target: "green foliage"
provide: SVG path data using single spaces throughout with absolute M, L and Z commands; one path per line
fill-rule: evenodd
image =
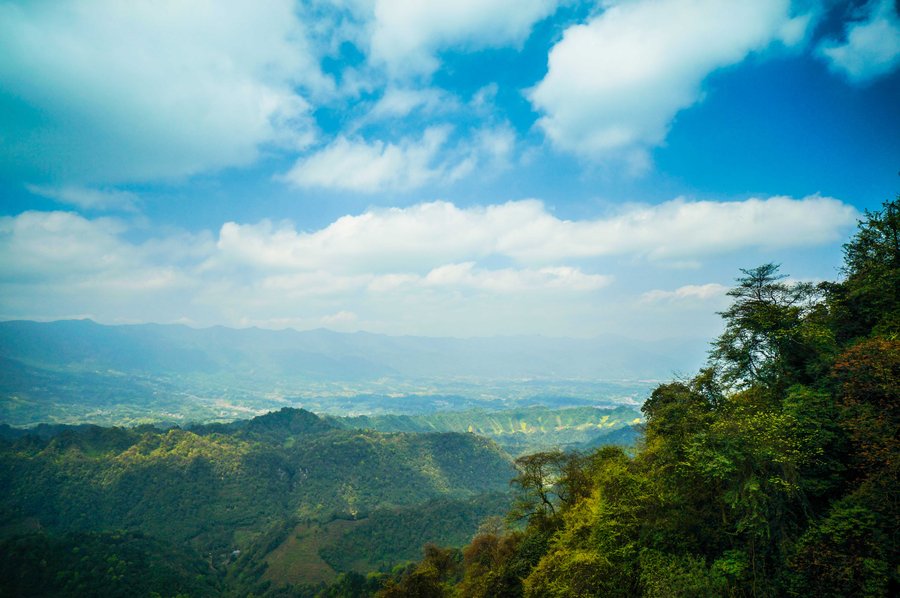
M 635 407 L 622 406 L 611 408 L 581 407 L 549 408 L 542 405 L 496 411 L 477 409 L 417 415 L 381 415 L 335 418 L 337 425 L 356 428 L 369 428 L 384 432 L 467 432 L 490 438 L 512 455 L 521 455 L 550 450 L 554 448 L 574 449 L 605 444 L 617 444 L 633 446 L 635 438 L 633 434 L 615 435 L 640 421 L 641 415 Z
M 452 585 L 460 580 L 462 569 L 461 565 L 462 557 L 460 551 L 452 549 L 444 549 L 428 543 L 424 548 L 424 557 L 418 565 L 405 571 L 395 580 L 389 580 L 383 589 L 375 595 L 379 598 L 438 598 L 452 595 Z
M 725 331 L 714 344 L 711 353 L 712 363 L 718 368 L 723 384 L 729 388 L 744 388 L 757 384 L 806 382 L 809 376 L 808 365 L 830 343 L 831 337 L 812 315 L 817 312 L 820 294 L 816 287 L 807 283 L 788 284 L 782 281 L 786 276 L 778 274 L 778 265 L 766 264 L 750 270 L 741 270 L 745 276 L 738 279 L 738 285 L 727 294 L 735 299 L 730 308 L 720 314 L 725 320 Z
M 248 421 L 221 426 L 203 426 L 190 430 L 127 429 L 86 426 L 63 429 L 48 437 L 24 436 L 10 442 L 0 440 L 0 483 L 5 490 L 0 496 L 0 523 L 7 534 L 34 527 L 57 533 L 126 529 L 137 530 L 167 542 L 189 545 L 209 556 L 214 565 L 228 568 L 227 586 L 261 593 L 266 555 L 280 545 L 298 517 L 324 522 L 337 517 L 352 519 L 376 512 L 366 527 L 380 533 L 361 549 L 370 548 L 386 563 L 413 557 L 425 540 L 462 544 L 470 539 L 481 517 L 501 512 L 506 506 L 501 496 L 475 501 L 474 497 L 486 491 L 505 491 L 513 470 L 508 458 L 490 441 L 467 433 L 410 434 L 338 429 L 308 412 L 285 410 Z M 421 513 L 429 518 L 393 516 L 394 508 L 423 506 Z M 444 521 L 438 516 L 444 507 L 457 516 Z M 428 502 L 451 496 L 454 501 Z
M 487 490 L 502 490 L 512 469 L 506 457 L 490 441 L 468 434 L 380 434 L 373 431 L 334 430 L 311 414 L 290 410 L 263 417 L 229 430 L 107 430 L 93 427 L 70 430 L 46 440 L 31 438 L 0 446 L 0 479 L 8 490 L 0 499 L 3 510 L 15 519 L 35 518 L 44 526 L 57 531 L 132 528 L 175 541 L 191 541 L 204 550 L 232 550 L 235 528 L 263 529 L 271 523 L 293 516 L 326 519 L 336 515 L 358 517 L 380 506 L 417 504 L 441 496 L 467 497 Z
M 708 567 L 702 558 L 689 555 L 673 555 L 646 548 L 640 555 L 640 576 L 641 594 L 649 598 L 668 598 L 681 597 L 710 598 L 727 595 L 727 582 L 720 572 Z
M 0 542 L 0 595 L 24 597 L 36 596 L 96 596 L 129 598 L 133 597 L 218 596 L 223 589 L 216 573 L 198 554 L 186 549 L 169 545 L 134 532 L 108 532 L 104 533 L 77 533 L 56 537 L 38 534 L 17 537 Z
M 790 563 L 793 575 L 790 579 L 792 592 L 797 595 L 814 595 L 826 597 L 860 596 L 887 596 L 890 583 L 891 565 L 889 550 L 891 530 L 885 530 L 881 527 L 878 514 L 859 504 L 856 497 L 850 497 L 835 504 L 824 519 L 813 524 L 800 539 Z
M 892 201 L 885 203 L 880 211 L 871 212 L 867 211 L 856 234 L 844 247 L 845 262 L 843 269 L 847 279 L 839 284 L 826 285 L 832 307 L 836 335 L 843 342 L 868 336 L 872 332 L 883 337 L 896 339 L 900 331 L 900 195 Z
M 506 494 L 496 493 L 474 497 L 468 500 L 456 500 L 445 498 L 432 500 L 420 505 L 402 508 L 380 508 L 373 511 L 349 532 L 343 535 L 334 543 L 320 550 L 321 557 L 336 570 L 345 571 L 352 569 L 356 563 L 364 562 L 381 567 L 394 565 L 398 562 L 415 559 L 420 553 L 423 545 L 429 542 L 437 542 L 445 546 L 463 546 L 471 539 L 484 519 L 503 514 L 509 507 L 509 499 Z

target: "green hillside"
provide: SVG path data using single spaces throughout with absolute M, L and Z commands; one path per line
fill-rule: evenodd
M 579 448 L 604 444 L 634 445 L 635 437 L 613 433 L 641 422 L 643 417 L 638 407 L 624 406 L 611 408 L 577 407 L 554 409 L 542 406 L 533 406 L 499 411 L 474 410 L 452 411 L 418 415 L 385 415 L 336 418 L 332 420 L 343 426 L 355 428 L 366 428 L 387 432 L 467 432 L 490 438 L 512 455 L 519 455 L 554 448 Z
M 230 567 L 233 554 L 250 555 L 252 563 L 239 559 L 240 568 L 254 571 L 247 579 L 257 579 L 264 556 L 281 543 L 283 532 L 302 520 L 317 526 L 338 519 L 365 519 L 369 514 L 395 508 L 408 509 L 444 497 L 457 501 L 452 508 L 466 511 L 464 526 L 451 530 L 427 522 L 423 533 L 428 539 L 462 543 L 474 532 L 485 509 L 479 502 L 464 502 L 485 492 L 505 491 L 513 469 L 507 456 L 492 442 L 471 434 L 412 434 L 340 429 L 304 410 L 286 409 L 250 420 L 182 429 L 159 430 L 149 426 L 129 429 L 92 426 L 42 428 L 43 435 L 6 432 L 11 438 L 0 443 L 0 514 L 0 533 L 8 537 L 34 530 L 51 534 L 50 540 L 35 539 L 36 545 L 53 546 L 55 534 L 89 533 L 123 529 L 141 533 L 158 541 L 189 547 L 206 556 L 215 567 Z M 389 547 L 381 548 L 385 563 L 409 557 L 408 543 L 392 552 Z M 420 525 L 430 514 L 411 510 L 410 525 Z M 504 507 L 494 499 L 495 512 Z M 415 535 L 416 547 L 424 537 Z

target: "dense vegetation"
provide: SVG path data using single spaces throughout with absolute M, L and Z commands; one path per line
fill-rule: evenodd
M 374 511 L 370 529 L 384 529 L 382 521 L 392 509 L 402 509 L 406 530 L 394 532 L 398 551 L 382 544 L 379 556 L 388 565 L 409 557 L 410 545 L 437 539 L 449 543 L 464 543 L 484 516 L 504 511 L 508 502 L 494 498 L 471 501 L 479 493 L 505 491 L 513 469 L 508 457 L 490 441 L 471 434 L 415 434 L 336 429 L 334 425 L 304 410 L 285 409 L 246 421 L 166 430 L 146 426 L 128 429 L 91 426 L 39 428 L 34 435 L 7 428 L 0 449 L 0 538 L 39 530 L 45 534 L 31 539 L 18 538 L 12 546 L 27 546 L 39 565 L 21 567 L 31 572 L 47 566 L 55 577 L 65 578 L 73 563 L 54 557 L 70 541 L 90 563 L 120 555 L 120 544 L 110 545 L 112 536 L 88 536 L 89 532 L 130 530 L 147 535 L 144 550 L 152 552 L 157 541 L 192 550 L 220 572 L 227 571 L 226 588 L 245 588 L 264 573 L 266 556 L 280 544 L 299 522 L 322 526 L 335 519 L 364 520 Z M 460 513 L 452 530 L 433 517 L 433 499 L 448 498 L 446 508 Z M 0 595 L 23 595 L 14 578 L 0 579 Z M 97 592 L 99 576 L 83 582 Z M 76 585 L 54 586 L 64 595 Z M 126 577 L 137 569 L 125 567 Z
M 35 534 L 0 541 L 0 595 L 21 597 L 32 596 L 75 596 L 94 595 L 112 598 L 127 598 L 135 596 L 187 596 L 200 597 L 221 595 L 222 586 L 212 567 L 195 552 L 167 544 L 135 532 L 107 532 L 103 533 L 72 533 L 59 536 Z
M 330 595 L 529 597 L 634 596 L 884 596 L 900 594 L 900 487 L 898 483 L 900 412 L 900 198 L 867 215 L 845 250 L 844 280 L 816 285 L 786 281 L 772 263 L 745 271 L 730 294 L 734 303 L 722 314 L 726 329 L 713 345 L 707 367 L 691 379 L 660 385 L 644 405 L 645 441 L 634 457 L 613 446 L 586 453 L 545 452 L 520 458 L 515 484 L 522 490 L 509 518 L 526 522 L 523 529 L 480 533 L 463 551 L 427 546 L 422 562 L 377 581 L 356 579 L 351 594 L 336 586 Z

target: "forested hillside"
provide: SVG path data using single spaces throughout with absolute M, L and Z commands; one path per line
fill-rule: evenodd
M 43 428 L 41 435 L 6 429 L 7 440 L 0 441 L 0 535 L 8 538 L 30 532 L 41 532 L 40 537 L 7 539 L 6 549 L 32 554 L 62 580 L 56 590 L 65 596 L 80 586 L 65 575 L 83 576 L 74 560 L 51 557 L 68 543 L 84 552 L 85 564 L 133 553 L 152 552 L 164 561 L 159 579 L 196 565 L 169 560 L 167 546 L 179 546 L 201 557 L 209 571 L 233 576 L 225 587 L 245 589 L 265 571 L 267 557 L 301 524 L 317 529 L 341 519 L 394 538 L 368 544 L 378 549 L 372 560 L 358 559 L 368 567 L 412 558 L 424 540 L 463 544 L 485 516 L 501 513 L 509 503 L 503 494 L 514 471 L 507 456 L 490 441 L 471 434 L 410 434 L 338 429 L 308 411 L 285 409 L 246 421 L 163 431 L 146 425 L 132 429 L 91 426 Z M 15 581 L 21 574 L 8 569 L 0 585 L 0 595 L 21 594 L 28 580 Z M 447 513 L 457 513 L 452 528 L 433 516 L 437 498 Z M 115 579 L 92 573 L 84 587 L 97 591 Z M 20 554 L 16 570 L 36 572 L 35 563 L 24 563 Z M 137 575 L 133 560 L 117 576 Z M 222 581 L 215 576 L 197 588 L 214 588 Z M 340 568 L 346 561 L 343 554 L 329 557 Z M 329 579 L 335 572 L 328 568 L 316 581 Z M 113 530 L 130 530 L 127 536 L 108 534 Z
M 643 418 L 638 406 L 624 405 L 619 407 L 601 408 L 590 406 L 555 409 L 542 406 L 534 406 L 498 411 L 488 411 L 480 409 L 442 412 L 420 415 L 381 415 L 348 417 L 331 419 L 343 427 L 369 428 L 385 432 L 467 432 L 490 438 L 513 456 L 555 448 L 577 449 L 606 444 L 633 446 L 639 434 L 637 430 Z
M 691 379 L 660 385 L 643 406 L 647 426 L 643 446 L 633 458 L 618 448 L 606 447 L 587 454 L 547 452 L 518 459 L 520 496 L 507 521 L 522 521 L 525 527 L 481 532 L 463 551 L 427 547 L 422 562 L 378 582 L 346 578 L 327 595 L 527 597 L 638 596 L 896 596 L 900 591 L 900 486 L 898 482 L 900 413 L 900 199 L 867 216 L 846 248 L 842 282 L 816 284 L 787 280 L 772 263 L 744 271 L 731 293 L 732 306 L 722 313 L 726 330 L 713 344 L 708 365 Z

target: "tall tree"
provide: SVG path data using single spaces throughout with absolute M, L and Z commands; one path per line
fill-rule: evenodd
M 807 317 L 819 307 L 820 293 L 814 285 L 802 282 L 786 283 L 776 264 L 769 263 L 752 269 L 742 269 L 743 276 L 737 279 L 738 285 L 727 294 L 735 299 L 731 306 L 721 314 L 726 324 L 725 331 L 715 342 L 710 354 L 712 363 L 718 371 L 724 387 L 734 389 L 746 388 L 754 384 L 774 385 L 777 381 L 782 385 L 804 381 L 807 376 L 804 367 L 809 359 L 816 354 L 816 345 L 828 342 L 828 332 Z
M 825 285 L 835 316 L 837 337 L 841 342 L 867 336 L 873 333 L 897 339 L 900 334 L 900 197 L 885 203 L 880 211 L 866 212 L 857 232 L 844 247 L 845 264 L 842 271 L 846 277 L 842 283 Z

